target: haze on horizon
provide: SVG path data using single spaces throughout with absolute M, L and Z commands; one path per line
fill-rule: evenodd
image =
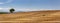
M 13 8 L 17 11 L 30 11 L 43 10 L 60 10 L 60 0 L 0 0 L 0 11 L 9 11 L 10 8 Z

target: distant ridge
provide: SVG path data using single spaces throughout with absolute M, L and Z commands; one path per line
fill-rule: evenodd
M 60 10 L 34 10 L 37 11 L 60 11 Z M 35 12 L 33 11 L 17 11 L 20 12 Z
M 10 12 L 0 12 L 0 14 L 8 14 Z
M 46 13 L 47 12 L 48 13 L 53 12 L 51 13 L 55 12 L 53 13 L 58 12 L 60 12 L 60 10 L 47 10 L 45 11 L 34 11 L 22 12 L 15 12 L 18 13 Z

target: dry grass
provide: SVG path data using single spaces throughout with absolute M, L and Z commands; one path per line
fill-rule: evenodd
M 38 11 L 34 12 L 25 12 L 19 13 L 21 12 L 17 13 L 7 14 L 0 14 L 0 23 L 60 23 L 60 22 L 53 22 L 54 21 L 60 21 L 60 11 Z M 51 21 L 52 21 L 52 22 L 48 22 Z

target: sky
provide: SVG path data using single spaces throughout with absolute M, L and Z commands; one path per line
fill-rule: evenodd
M 5 12 L 9 12 L 9 9 L 13 8 L 17 11 L 32 11 L 45 10 L 60 10 L 60 0 L 0 0 L 0 11 L 3 12 L 1 11 Z

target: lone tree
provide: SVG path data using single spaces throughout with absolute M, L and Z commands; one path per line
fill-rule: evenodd
M 11 8 L 10 11 L 10 13 L 12 13 L 16 10 L 12 8 Z

